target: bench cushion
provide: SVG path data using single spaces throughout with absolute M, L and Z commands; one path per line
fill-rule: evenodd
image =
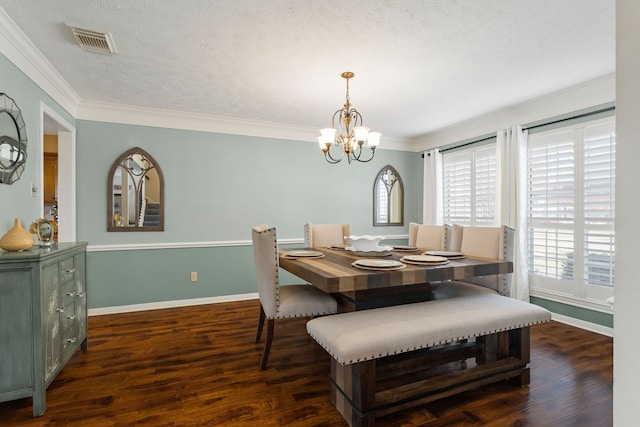
M 460 340 L 533 325 L 550 321 L 552 316 L 548 310 L 532 304 L 495 294 L 481 294 L 448 299 L 429 301 L 339 314 L 310 320 L 307 324 L 307 331 L 339 364 L 346 365 L 448 343 Z

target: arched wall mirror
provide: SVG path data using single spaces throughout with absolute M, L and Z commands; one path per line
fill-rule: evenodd
M 374 201 L 373 226 L 402 226 L 404 223 L 404 190 L 402 180 L 398 172 L 391 165 L 387 165 L 377 174 L 374 184 L 373 195 Z
M 18 180 L 25 169 L 27 154 L 27 141 L 25 123 L 20 110 L 13 99 L 9 97 L 4 93 L 0 93 L 0 183 L 11 184 Z
M 115 161 L 110 170 L 108 180 L 108 200 L 107 231 L 164 231 L 164 195 L 163 174 L 158 164 L 152 156 L 140 148 L 136 147 L 125 152 Z

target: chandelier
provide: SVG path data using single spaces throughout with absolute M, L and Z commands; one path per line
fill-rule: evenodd
M 379 145 L 381 133 L 377 132 L 369 132 L 369 128 L 362 125 L 362 116 L 356 109 L 351 106 L 349 94 L 349 79 L 354 78 L 354 72 L 342 72 L 341 76 L 346 79 L 346 101 L 343 107 L 335 112 L 332 118 L 332 127 L 319 130 L 321 134 L 318 138 L 319 145 L 327 161 L 332 164 L 339 163 L 345 156 L 350 164 L 352 161 L 367 162 L 373 159 L 376 147 Z M 369 152 L 366 156 L 362 158 L 363 152 Z M 341 150 L 331 149 L 336 146 L 341 148 Z M 364 149 L 368 146 L 368 150 Z

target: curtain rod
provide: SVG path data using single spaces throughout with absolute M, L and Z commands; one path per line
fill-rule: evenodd
M 565 118 L 539 124 L 530 126 L 523 126 L 522 129 L 524 130 L 528 130 L 550 125 L 581 118 L 586 117 L 597 114 L 615 110 L 615 106 L 611 106 L 580 114 Z
M 615 106 L 609 106 L 596 110 L 579 114 L 564 118 L 529 126 L 524 125 L 522 128 L 524 130 L 528 130 L 551 125 L 594 115 L 606 112 L 615 110 Z M 472 141 L 440 150 L 441 153 L 451 150 L 470 145 L 490 140 L 497 137 L 494 135 L 488 137 Z M 426 154 L 430 156 L 430 152 Z M 424 152 L 422 156 L 424 159 Z
M 440 153 L 466 146 L 471 145 L 482 142 L 497 138 L 497 136 L 496 135 L 492 135 L 484 138 L 471 141 L 457 145 L 451 147 L 445 148 L 440 150 Z M 430 152 L 426 152 L 427 156 L 430 156 Z M 426 153 L 422 153 L 422 158 L 424 158 L 425 154 Z
M 441 153 L 451 150 L 470 145 L 476 144 L 481 142 L 488 141 L 494 139 L 498 138 L 497 137 L 496 135 L 491 135 L 493 136 L 486 137 L 481 139 L 475 140 L 465 143 L 451 147 L 450 147 L 440 150 Z

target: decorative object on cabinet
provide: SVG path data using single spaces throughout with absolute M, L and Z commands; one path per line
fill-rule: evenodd
M 404 223 L 404 189 L 402 180 L 396 169 L 390 165 L 386 165 L 379 172 L 374 181 L 373 196 L 374 201 L 373 222 L 373 226 L 402 226 Z
M 27 141 L 25 123 L 21 112 L 14 100 L 4 93 L 0 93 L 0 183 L 11 184 L 19 179 L 25 168 L 27 155 Z
M 35 234 L 38 238 L 40 243 L 38 244 L 42 247 L 46 247 L 50 246 L 55 240 L 55 236 L 57 233 L 57 222 L 54 220 L 42 218 L 37 218 L 30 226 L 29 231 L 31 234 Z
M 0 402 L 33 397 L 33 416 L 43 415 L 46 410 L 46 389 L 79 347 L 87 350 L 86 243 L 58 243 L 49 248 L 35 248 L 27 252 L 0 252 L 0 342 L 9 344 L 0 346 Z
M 33 236 L 21 226 L 20 218 L 15 218 L 14 225 L 0 240 L 0 248 L 6 251 L 22 251 L 31 249 L 35 242 Z
M 164 193 L 163 174 L 156 160 L 143 149 L 136 147 L 125 152 L 114 162 L 108 175 L 107 231 L 164 231 Z
M 353 108 L 350 102 L 349 89 L 349 80 L 355 76 L 354 72 L 347 71 L 340 74 L 346 81 L 346 101 L 342 108 L 338 110 L 333 114 L 332 121 L 332 127 L 321 129 L 321 135 L 317 137 L 320 148 L 324 154 L 326 161 L 333 164 L 339 163 L 345 156 L 349 164 L 353 161 L 364 162 L 368 162 L 374 158 L 376 148 L 379 144 L 381 136 L 380 132 L 369 132 L 369 128 L 362 125 L 363 121 L 361 115 L 357 109 Z M 331 148 L 335 146 L 343 148 L 338 151 L 337 157 L 333 157 L 331 153 Z M 363 153 L 365 144 L 369 148 L 367 157 L 361 157 Z

